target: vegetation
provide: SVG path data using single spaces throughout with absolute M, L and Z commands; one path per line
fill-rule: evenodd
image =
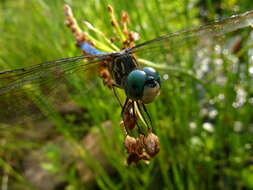
M 171 44 L 170 50 L 173 50 L 173 60 L 166 53 L 165 49 L 159 49 L 143 55 L 145 59 L 165 64 L 169 67 L 158 69 L 163 79 L 161 95 L 148 106 L 160 144 L 160 153 L 148 163 L 141 162 L 137 165 L 126 166 L 127 155 L 123 145 L 124 139 L 124 130 L 119 126 L 121 109 L 111 91 L 104 86 L 96 71 L 86 72 L 90 77 L 84 76 L 81 72 L 74 76 L 67 76 L 66 88 L 59 83 L 57 90 L 51 97 L 37 96 L 42 91 L 51 91 L 45 87 L 33 93 L 28 93 L 17 100 L 12 97 L 0 98 L 1 114 L 6 113 L 10 116 L 15 113 L 8 111 L 10 104 L 19 109 L 24 106 L 19 115 L 8 118 L 0 114 L 1 121 L 7 119 L 6 123 L 0 123 L 0 172 L 2 189 L 148 189 L 253 189 L 253 136 L 253 96 L 253 61 L 252 33 L 249 27 L 218 39 L 208 36 L 200 41 L 196 39 L 184 44 Z M 88 1 L 14 0 L 0 2 L 0 69 L 4 70 L 25 67 L 50 60 L 81 55 L 74 43 L 74 37 L 64 23 L 65 18 L 63 8 L 64 3 L 69 3 L 79 24 L 85 30 L 89 30 L 82 25 L 82 21 L 87 21 L 110 37 L 115 35 L 106 5 L 111 4 L 119 21 L 122 9 L 128 13 L 130 20 L 129 29 L 140 34 L 140 39 L 136 44 L 149 40 L 164 34 L 204 24 L 219 18 L 231 16 L 235 10 L 240 13 L 253 9 L 252 0 L 236 1 L 206 1 L 186 0 L 168 1 L 164 0 L 140 1 L 135 0 L 131 1 Z M 31 101 L 36 108 L 28 110 L 21 98 Z M 88 31 L 102 41 L 101 37 L 94 32 Z M 123 101 L 125 92 L 119 92 Z M 122 47 L 115 39 L 117 47 Z

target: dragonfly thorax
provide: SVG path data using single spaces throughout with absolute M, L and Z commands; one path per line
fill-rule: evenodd
M 138 64 L 135 58 L 131 55 L 127 54 L 128 55 L 122 55 L 115 57 L 109 66 L 109 71 L 111 75 L 117 86 L 123 89 L 125 85 L 127 77 L 130 73 L 132 71 L 138 68 Z

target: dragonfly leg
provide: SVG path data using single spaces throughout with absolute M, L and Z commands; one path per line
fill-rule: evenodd
M 124 127 L 126 131 L 126 134 L 129 135 L 130 133 L 128 127 L 127 128 L 126 124 L 124 120 L 124 116 L 123 115 L 126 108 L 128 108 L 128 106 L 129 98 L 127 97 L 123 106 L 122 107 L 121 116 L 123 121 Z
M 121 114 L 123 117 L 124 110 L 125 110 L 129 100 L 129 98 L 127 97 L 122 108 Z
M 134 102 L 136 101 L 133 101 L 132 108 L 134 120 L 135 120 L 138 130 L 139 133 L 144 135 L 143 130 L 142 132 L 141 128 L 138 123 L 137 120 L 135 112 L 135 106 Z
M 142 103 L 142 108 L 143 106 L 144 111 L 148 117 L 148 118 L 150 122 L 152 131 L 154 131 L 153 126 L 152 120 L 147 110 L 145 105 Z
M 115 89 L 116 86 L 114 84 L 112 87 L 112 92 L 113 90 L 114 95 L 116 98 L 122 109 L 123 111 L 123 106 L 119 98 Z
M 136 101 L 137 105 L 138 109 L 139 109 L 140 113 L 143 118 L 145 123 L 148 128 L 149 130 L 150 128 L 150 127 L 146 119 L 146 117 L 144 117 L 144 115 L 139 103 L 137 102 Z M 148 110 L 145 111 L 144 109 L 145 112 L 148 116 L 149 118 L 149 116 L 146 111 Z M 151 122 L 151 124 L 152 124 L 152 123 Z M 152 129 L 153 129 L 153 128 L 152 127 Z

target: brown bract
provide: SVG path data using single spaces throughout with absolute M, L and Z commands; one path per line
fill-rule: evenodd
M 127 150 L 128 155 L 127 160 L 127 164 L 129 165 L 133 162 L 137 164 L 140 160 L 144 160 L 148 161 L 150 159 L 149 155 L 145 152 L 144 147 L 143 141 L 144 137 L 143 135 L 140 135 L 140 138 L 135 138 L 128 135 L 127 135 L 125 139 L 125 140 L 124 144 Z
M 65 25 L 69 28 L 70 28 L 75 37 L 76 41 L 76 44 L 78 44 L 86 40 L 85 37 L 84 33 L 83 32 L 78 25 L 75 18 L 74 17 L 71 9 L 69 5 L 65 4 L 64 7 L 64 11 L 66 19 L 65 21 Z
M 149 136 L 145 137 L 144 142 L 146 151 L 148 154 L 149 155 L 152 157 L 154 157 L 160 150 L 159 144 L 159 140 L 157 136 L 153 133 L 149 131 L 151 130 L 148 130 L 148 135 Z
M 132 130 L 135 128 L 138 117 L 137 112 L 133 113 L 133 103 L 134 105 L 133 101 L 129 100 L 122 114 L 123 124 L 124 122 L 124 127 L 127 127 L 127 129 Z
M 126 136 L 124 144 L 128 155 L 127 160 L 127 164 L 129 165 L 134 162 L 136 165 L 140 160 L 148 161 L 153 157 L 157 155 L 157 154 L 160 150 L 159 144 L 159 140 L 157 136 L 153 133 L 151 133 L 148 129 L 148 135 L 147 137 L 142 134 L 139 135 L 139 138 L 135 138 L 128 135 Z
M 99 77 L 103 79 L 103 81 L 104 85 L 109 87 L 111 89 L 114 83 L 114 82 L 107 68 L 107 67 L 104 66 L 104 65 L 100 65 L 102 66 L 99 66 L 98 73 L 99 73 Z

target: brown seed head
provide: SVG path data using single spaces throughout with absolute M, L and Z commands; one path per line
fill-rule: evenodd
M 99 68 L 98 72 L 100 77 L 103 79 L 104 85 L 109 87 L 111 89 L 113 85 L 113 83 L 114 83 L 112 78 L 107 68 L 102 65 L 99 67 Z
M 110 4 L 109 6 L 108 4 L 108 9 L 109 13 L 113 13 L 113 9 Z
M 159 140 L 157 136 L 155 134 L 148 131 L 148 136 L 146 137 L 144 141 L 146 152 L 152 157 L 153 157 L 158 153 L 160 149 L 159 144 Z
M 129 20 L 128 13 L 124 11 L 122 11 L 121 20 L 123 25 L 125 23 L 129 23 Z
M 114 37 L 110 37 L 110 42 L 113 43 L 114 43 L 115 39 Z
M 127 150 L 127 153 L 134 153 L 136 149 L 137 145 L 137 142 L 135 138 L 128 135 L 127 135 L 125 139 L 124 144 Z
M 67 20 L 64 22 L 67 27 L 70 27 L 72 23 L 68 20 Z
M 71 9 L 69 5 L 65 4 L 64 7 L 64 11 L 66 16 L 71 17 L 73 16 Z
M 133 130 L 134 129 L 136 124 L 136 120 L 133 118 L 132 114 L 131 114 L 128 112 L 124 112 L 123 115 L 123 119 L 125 126 L 126 127 L 130 130 Z
M 113 20 L 112 19 L 111 24 L 114 28 L 115 27 L 117 26 L 117 23 Z
M 144 135 L 140 135 L 140 138 L 135 138 L 128 135 L 127 135 L 124 143 L 127 150 L 128 155 L 127 160 L 128 165 L 130 165 L 133 161 L 136 165 L 140 160 L 143 160 L 148 161 L 150 158 L 150 156 L 145 152 L 144 147 Z
M 134 114 L 133 112 L 133 108 L 132 110 L 133 104 L 132 100 L 131 102 L 130 100 L 127 104 L 125 109 L 124 110 L 123 114 L 123 118 L 122 118 L 124 122 L 125 128 L 126 126 L 129 130 L 133 130 L 136 125 L 137 119 L 138 115 L 137 117 L 136 111 Z
M 129 40 L 132 41 L 136 41 L 140 39 L 140 37 L 138 33 L 136 32 L 132 32 L 132 30 L 129 34 Z

